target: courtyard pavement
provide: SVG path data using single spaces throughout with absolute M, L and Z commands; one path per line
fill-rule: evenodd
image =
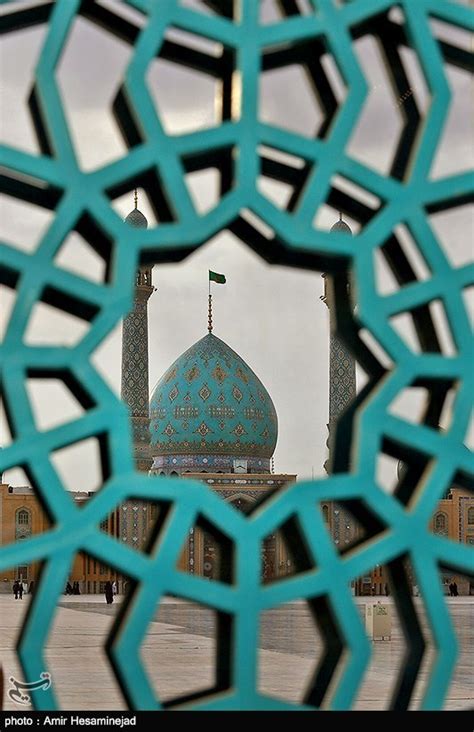
M 54 682 L 60 708 L 66 710 L 122 710 L 126 708 L 102 649 L 103 640 L 109 630 L 121 598 L 111 606 L 106 605 L 103 596 L 82 595 L 62 598 L 47 645 L 46 660 Z M 149 627 L 141 652 L 144 663 L 161 699 L 165 700 L 211 686 L 213 681 L 214 617 L 211 611 L 173 598 L 165 598 Z M 301 699 L 301 691 L 310 678 L 323 646 L 304 602 L 300 602 L 266 612 L 261 619 L 259 686 L 264 693 L 291 701 Z M 472 709 L 474 705 L 474 597 L 446 598 L 460 642 L 460 653 L 444 709 Z M 359 692 L 355 709 L 373 710 L 386 708 L 403 655 L 404 645 L 399 625 L 394 618 L 391 641 L 374 641 L 372 659 Z M 4 672 L 7 692 L 9 676 L 22 679 L 14 648 L 21 622 L 30 600 L 28 596 L 16 601 L 10 595 L 0 595 L 0 656 Z M 432 646 L 425 657 L 411 707 L 417 708 L 427 680 L 427 669 L 434 656 Z M 379 599 L 392 605 L 391 598 L 355 598 L 362 615 L 365 605 Z M 18 707 L 6 696 L 5 709 L 23 711 L 26 707 Z M 426 629 L 420 598 L 415 598 L 423 624 Z

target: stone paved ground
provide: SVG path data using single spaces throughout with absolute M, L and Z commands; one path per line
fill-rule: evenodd
M 117 610 L 117 603 L 108 608 L 101 596 L 63 597 L 47 647 L 46 657 L 56 685 L 61 708 L 68 710 L 125 709 L 102 650 L 101 645 Z M 214 623 L 211 611 L 169 598 L 162 605 L 150 627 L 142 649 L 144 661 L 163 699 L 169 699 L 181 693 L 204 688 L 212 684 L 213 632 Z M 260 646 L 260 681 L 263 692 L 290 700 L 297 700 L 305 681 L 309 679 L 322 646 L 304 603 L 295 603 L 265 614 L 262 619 Z M 468 709 L 474 706 L 474 597 L 447 598 L 460 641 L 461 652 L 446 703 L 445 709 Z M 360 690 L 356 709 L 380 709 L 386 706 L 404 647 L 399 627 L 395 621 L 391 641 L 374 642 L 372 662 Z M 9 595 L 0 595 L 0 652 L 6 680 L 10 676 L 21 677 L 13 649 L 23 615 L 29 603 L 29 597 L 17 602 Z M 415 708 L 419 700 L 426 678 L 425 670 L 415 693 Z M 373 602 L 372 598 L 357 598 L 362 614 L 364 602 Z M 430 651 L 422 668 L 427 667 L 434 654 Z M 15 705 L 7 698 L 6 709 L 16 709 Z M 422 605 L 417 597 L 416 601 L 422 617 Z

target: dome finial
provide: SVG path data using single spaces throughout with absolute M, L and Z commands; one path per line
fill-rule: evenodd
M 136 188 L 134 190 L 134 208 L 137 209 L 138 207 L 138 192 Z

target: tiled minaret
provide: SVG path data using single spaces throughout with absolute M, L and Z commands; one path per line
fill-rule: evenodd
M 142 472 L 148 472 L 152 464 L 150 442 L 148 339 L 148 301 L 154 290 L 152 283 L 152 267 L 141 267 L 137 272 L 133 308 L 123 322 L 122 339 L 121 398 L 129 407 L 133 433 L 133 450 L 136 469 Z M 137 207 L 137 195 L 135 192 L 135 207 L 124 221 L 135 228 L 147 228 L 148 224 L 147 220 Z
M 329 309 L 330 342 L 329 347 L 329 416 L 327 445 L 329 449 L 329 456 L 324 465 L 326 472 L 328 472 L 331 461 L 335 431 L 335 426 L 339 417 L 356 396 L 356 376 L 355 359 L 337 335 L 336 330 L 336 315 L 334 299 L 333 281 L 331 276 L 324 274 L 324 295 L 322 299 Z M 337 504 L 332 503 L 328 515 L 330 529 L 335 543 L 342 547 L 353 542 L 356 532 L 353 517 Z M 331 230 L 352 235 L 351 229 L 342 219 L 342 214 Z
M 133 438 L 133 454 L 136 470 L 148 473 L 152 465 L 150 431 L 149 394 L 148 322 L 148 301 L 155 288 L 152 284 L 152 267 L 140 267 L 136 274 L 133 308 L 123 322 L 122 333 L 121 398 L 129 407 Z M 119 529 L 121 540 L 140 551 L 146 543 L 152 521 L 152 506 L 148 503 L 137 500 L 123 502 L 120 508 Z M 135 206 L 125 220 L 128 225 L 144 229 L 148 226 L 147 219 L 138 208 L 137 192 L 135 190 Z

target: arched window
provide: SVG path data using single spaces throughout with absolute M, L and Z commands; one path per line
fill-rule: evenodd
M 28 510 L 24 509 L 20 509 L 17 513 L 17 524 L 25 526 L 30 524 L 30 513 Z
M 447 520 L 447 515 L 440 512 L 435 515 L 434 522 L 434 533 L 441 535 L 447 535 L 448 531 Z
M 322 509 L 323 511 L 323 517 L 325 522 L 328 523 L 329 521 L 329 510 L 327 505 L 323 505 Z
M 467 523 L 471 525 L 474 524 L 474 506 L 468 508 L 467 517 Z

